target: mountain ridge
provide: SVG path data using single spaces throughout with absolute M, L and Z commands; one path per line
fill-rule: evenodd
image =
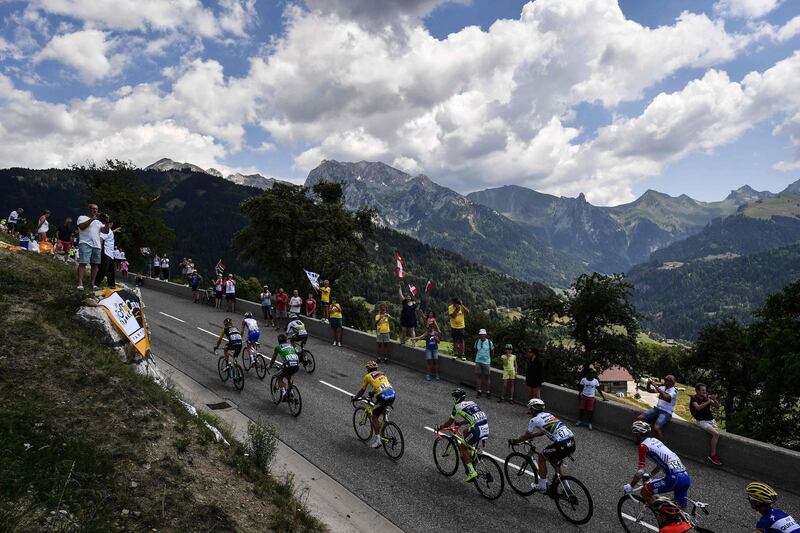
M 142 170 L 151 171 L 187 171 L 207 174 L 228 180 L 239 185 L 258 188 L 264 190 L 269 189 L 277 183 L 286 184 L 292 183 L 273 177 L 268 177 L 257 173 L 247 175 L 239 173 L 235 173 L 225 176 L 218 170 L 214 168 L 205 169 L 191 163 L 183 163 L 175 161 L 169 158 L 162 158 L 146 167 Z

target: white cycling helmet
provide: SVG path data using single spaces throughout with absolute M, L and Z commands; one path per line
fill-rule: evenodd
M 535 398 L 530 400 L 529 400 L 527 404 L 528 409 L 536 411 L 540 411 L 544 410 L 545 406 L 545 403 L 540 399 Z
M 647 422 L 636 420 L 632 425 L 632 433 L 637 434 L 648 434 L 651 430 L 651 426 Z
M 252 313 L 251 312 L 248 312 L 244 313 L 244 318 L 248 318 L 248 319 L 253 317 Z

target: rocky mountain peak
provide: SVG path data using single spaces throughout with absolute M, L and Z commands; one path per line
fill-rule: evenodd
M 798 179 L 798 180 L 792 183 L 788 186 L 786 188 L 783 192 L 792 193 L 800 193 L 800 179 Z

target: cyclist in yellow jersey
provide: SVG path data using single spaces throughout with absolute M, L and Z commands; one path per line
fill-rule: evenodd
M 366 365 L 367 372 L 363 379 L 361 387 L 357 393 L 353 397 L 354 401 L 360 399 L 367 389 L 370 388 L 369 395 L 373 400 L 375 405 L 371 419 L 374 437 L 371 446 L 375 448 L 381 447 L 380 430 L 380 417 L 387 408 L 392 405 L 396 398 L 396 394 L 388 379 L 384 373 L 378 370 L 378 363 L 374 361 L 368 361 Z

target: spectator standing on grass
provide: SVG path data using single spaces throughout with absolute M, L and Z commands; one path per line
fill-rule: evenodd
M 215 302 L 215 309 L 221 309 L 221 303 L 225 286 L 225 282 L 222 274 L 218 274 L 216 279 L 214 280 Z
M 303 300 L 299 295 L 299 290 L 293 290 L 293 294 L 289 301 L 289 313 L 294 313 L 292 314 L 300 315 L 301 309 L 303 304 Z
M 463 304 L 459 298 L 453 298 L 451 304 L 448 308 L 448 313 L 450 320 L 450 325 L 453 344 L 453 350 L 454 356 L 459 357 L 462 361 L 466 361 L 465 352 L 465 327 L 466 329 L 465 318 L 466 314 L 469 314 L 469 309 Z
M 419 336 L 412 339 L 413 341 L 422 340 L 425 342 L 426 365 L 427 367 L 426 380 L 430 381 L 434 376 L 437 381 L 440 380 L 438 364 L 438 350 L 441 339 L 441 335 L 435 328 L 435 323 L 429 323 L 426 332 Z
M 72 248 L 72 241 L 74 229 L 73 227 L 71 218 L 66 218 L 63 224 L 58 226 L 56 232 L 57 240 L 64 255 L 64 259 L 66 260 Z
M 320 308 L 323 322 L 329 320 L 329 308 L 331 301 L 331 291 L 330 284 L 329 280 L 323 280 L 319 291 L 320 293 Z
M 425 325 L 427 330 L 432 324 L 434 328 L 439 334 L 441 338 L 441 330 L 439 326 L 435 312 L 433 310 L 429 310 L 426 314 Z
M 334 297 L 331 296 L 329 310 L 329 321 L 333 336 L 333 345 L 341 347 L 342 345 L 342 310 L 341 306 Z
M 122 277 L 123 281 L 127 282 L 128 280 L 129 264 L 127 260 L 123 259 L 120 264 L 120 270 Z
M 375 317 L 376 336 L 378 352 L 378 360 L 382 359 L 384 363 L 388 360 L 390 345 L 390 341 L 391 321 L 393 317 L 389 315 L 385 304 L 380 303 L 378 313 Z
M 24 213 L 24 209 L 21 207 L 11 211 L 6 222 L 6 226 L 9 233 L 13 235 L 17 235 L 17 226 L 19 223 L 21 218 Z
M 503 372 L 503 384 L 500 397 L 498 402 L 501 403 L 505 400 L 514 405 L 514 393 L 517 370 L 516 356 L 513 352 L 513 345 L 507 343 L 504 348 L 505 352 L 501 357 Z
M 226 308 L 227 312 L 235 312 L 236 292 L 236 282 L 232 274 L 228 274 L 228 278 L 225 282 L 225 290 Z
M 722 462 L 717 455 L 717 447 L 720 436 L 720 432 L 712 411 L 712 407 L 719 407 L 720 404 L 715 395 L 709 395 L 705 384 L 700 383 L 695 386 L 695 394 L 690 401 L 690 412 L 695 419 L 699 427 L 707 432 L 711 435 L 710 448 L 710 454 L 707 458 L 710 462 L 717 466 L 721 466 Z
M 264 318 L 265 324 L 275 327 L 275 323 L 274 318 L 272 304 L 272 295 L 267 285 L 264 285 L 262 292 L 260 295 L 262 310 Z
M 487 331 L 484 329 L 479 329 L 479 339 L 475 343 L 475 369 L 477 397 L 481 396 L 482 392 L 486 392 L 487 398 L 491 398 L 491 362 L 494 351 L 494 346 L 492 341 L 487 338 Z
M 655 387 L 653 382 L 648 379 L 646 388 L 647 392 L 658 394 L 658 401 L 656 406 L 639 415 L 638 419 L 653 424 L 653 429 L 658 439 L 663 441 L 663 435 L 662 430 L 670 421 L 674 412 L 678 393 L 675 387 L 675 378 L 672 374 L 664 377 L 664 384 Z
M 93 283 L 97 275 L 98 268 L 101 262 L 101 246 L 100 229 L 104 226 L 98 219 L 98 206 L 95 204 L 88 204 L 88 215 L 83 215 L 78 218 L 77 223 L 79 231 L 79 263 L 77 271 L 78 279 L 77 290 L 84 290 L 83 283 L 84 276 L 87 265 L 90 265 L 90 279 Z
M 529 390 L 529 399 L 541 399 L 541 386 L 543 382 L 543 375 L 541 359 L 539 355 L 539 349 L 532 345 L 528 350 L 528 360 L 525 380 Z
M 316 313 L 317 303 L 314 297 L 313 293 L 309 293 L 307 299 L 305 300 L 305 304 L 306 316 L 313 318 L 316 318 Z
M 164 280 L 169 281 L 170 279 L 170 260 L 166 255 L 161 258 L 161 270 L 162 276 Z
M 276 327 L 283 332 L 288 324 L 288 315 L 289 295 L 281 288 L 279 288 L 277 293 L 274 298 L 275 302 Z
M 104 225 L 100 230 L 100 235 L 102 242 L 102 248 L 101 263 L 94 284 L 99 287 L 104 278 L 106 279 L 108 288 L 116 287 L 115 278 L 114 250 L 115 244 L 115 230 L 108 214 L 104 214 L 100 216 L 100 220 Z
M 398 290 L 401 301 L 400 326 L 399 338 L 401 344 L 405 344 L 406 338 L 411 339 L 412 347 L 417 343 L 412 339 L 416 336 L 417 320 L 417 314 L 418 305 L 414 300 L 412 293 L 403 294 L 402 289 L 402 285 L 400 285 Z
M 37 242 L 43 242 L 48 240 L 49 224 L 48 219 L 50 215 L 50 211 L 46 209 L 42 211 L 38 220 L 37 233 Z
M 160 279 L 161 258 L 157 255 L 156 254 L 153 258 L 153 264 L 152 277 L 156 279 Z
M 198 272 L 194 271 L 188 278 L 189 284 L 191 288 L 193 297 L 193 303 L 200 303 L 200 295 L 199 288 L 203 278 Z
M 589 430 L 593 430 L 592 421 L 595 405 L 596 393 L 599 393 L 603 400 L 607 401 L 600 386 L 600 382 L 590 368 L 584 377 L 580 380 L 579 385 L 581 389 L 579 396 L 579 418 L 575 425 L 578 426 L 585 425 Z

